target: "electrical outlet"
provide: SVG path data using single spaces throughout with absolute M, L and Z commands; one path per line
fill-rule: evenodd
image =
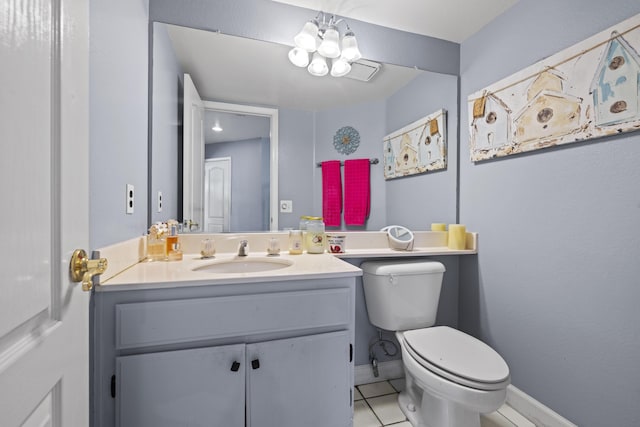
M 293 208 L 292 207 L 292 200 L 281 200 L 280 203 L 280 212 L 283 213 L 292 213 Z
M 158 213 L 162 212 L 162 193 L 163 192 L 159 191 L 157 193 L 157 211 Z
M 131 184 L 127 184 L 126 187 L 126 214 L 133 214 L 134 212 L 134 186 Z

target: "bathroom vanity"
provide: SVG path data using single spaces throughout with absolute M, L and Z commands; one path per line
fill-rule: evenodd
M 448 250 L 444 233 L 417 233 L 416 249 L 410 252 L 389 250 L 384 232 L 360 232 L 347 235 L 347 253 L 266 256 L 267 242 L 275 237 L 286 248 L 286 233 L 266 233 L 247 236 L 214 235 L 218 252 L 214 259 L 204 260 L 197 254 L 202 235 L 182 236 L 185 258 L 176 262 L 139 262 L 144 256 L 144 245 L 135 239 L 116 249 L 106 247 L 100 255 L 109 258 L 109 269 L 92 295 L 91 326 L 91 422 L 93 427 L 130 426 L 134 427 L 187 425 L 273 427 L 315 426 L 351 427 L 353 412 L 356 278 L 363 274 L 359 268 L 339 258 L 377 258 L 442 255 L 477 254 L 477 235 L 469 233 L 465 250 Z M 249 239 L 249 257 L 238 257 L 236 247 L 242 239 Z M 124 252 L 134 252 L 133 261 Z
M 352 426 L 355 277 L 361 274 L 358 268 L 326 254 L 299 256 L 291 266 L 276 272 L 229 274 L 210 273 L 190 270 L 204 261 L 194 259 L 176 263 L 142 263 L 98 287 L 93 295 L 92 389 L 93 393 L 92 426 L 172 426 L 176 425 L 211 426 Z M 167 277 L 187 275 L 182 281 L 154 281 L 150 276 Z

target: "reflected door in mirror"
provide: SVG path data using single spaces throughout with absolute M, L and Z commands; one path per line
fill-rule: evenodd
M 184 74 L 184 87 L 183 154 L 184 159 L 183 170 L 183 221 L 193 224 L 192 229 L 201 230 L 204 218 L 203 207 L 204 154 L 204 141 L 203 124 L 204 106 L 200 96 L 189 74 Z
M 204 230 L 209 233 L 230 232 L 230 226 L 231 188 L 231 158 L 225 157 L 226 158 L 207 159 L 205 163 L 205 184 L 204 188 L 205 200 L 204 211 L 205 223 Z

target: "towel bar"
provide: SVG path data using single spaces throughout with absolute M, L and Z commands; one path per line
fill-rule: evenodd
M 370 164 L 377 164 L 379 163 L 379 159 L 377 158 L 373 158 L 369 160 L 370 162 Z M 322 162 L 319 162 L 315 164 L 317 167 L 321 167 L 322 166 Z M 344 164 L 344 162 L 341 161 L 340 164 L 342 167 Z

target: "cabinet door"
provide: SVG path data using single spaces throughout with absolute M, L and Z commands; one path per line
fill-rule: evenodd
M 245 409 L 245 348 L 244 344 L 118 357 L 116 363 L 116 425 L 123 427 L 173 427 L 177 426 L 244 427 Z
M 247 345 L 247 426 L 252 427 L 328 427 L 344 427 L 351 426 L 352 413 L 351 398 L 352 382 L 350 364 L 350 345 L 348 331 L 314 335 L 297 338 L 279 340 Z

